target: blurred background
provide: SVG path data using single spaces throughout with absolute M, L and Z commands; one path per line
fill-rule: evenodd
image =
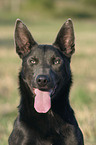
M 72 106 L 75 112 L 76 117 L 82 130 L 84 135 L 85 145 L 96 145 L 96 0 L 0 0 L 0 145 L 7 145 L 8 143 L 7 141 L 10 133 L 11 133 L 13 126 L 14 119 L 16 118 L 18 112 L 17 107 L 19 103 L 18 82 L 18 74 L 21 65 L 21 61 L 15 52 L 13 37 L 14 37 L 14 27 L 16 19 L 19 18 L 25 23 L 31 32 L 33 36 L 38 43 L 44 43 L 51 44 L 53 43 L 58 32 L 63 23 L 69 18 L 72 18 L 74 25 L 76 41 L 76 51 L 72 58 L 71 67 L 72 68 L 74 84 L 71 90 L 70 97 L 71 106 Z

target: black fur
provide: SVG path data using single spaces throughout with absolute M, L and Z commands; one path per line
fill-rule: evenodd
M 70 105 L 69 100 L 69 94 L 72 83 L 72 74 L 70 68 L 71 55 L 74 51 L 74 36 L 73 25 L 71 19 L 68 19 L 64 24 L 61 29 L 57 36 L 56 40 L 53 45 L 38 45 L 34 40 L 31 34 L 25 25 L 18 19 L 16 23 L 15 34 L 15 38 L 16 50 L 22 60 L 22 66 L 21 70 L 19 74 L 19 87 L 21 99 L 20 104 L 18 108 L 19 112 L 18 116 L 15 121 L 13 130 L 9 138 L 9 145 L 84 145 L 82 132 L 79 127 L 75 118 L 74 113 Z M 49 111 L 45 113 L 38 113 L 34 108 L 34 98 L 35 100 L 34 88 L 38 88 L 42 91 L 49 91 L 50 89 L 54 90 L 54 93 L 50 95 L 51 99 L 51 107 Z M 38 84 L 37 80 L 38 76 L 42 78 L 43 75 L 47 80 L 47 84 L 42 83 Z

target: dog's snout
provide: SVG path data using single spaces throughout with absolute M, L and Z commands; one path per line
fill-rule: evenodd
M 49 80 L 49 77 L 45 75 L 40 75 L 38 76 L 37 77 L 36 81 L 38 85 L 38 86 L 43 87 L 44 87 L 48 84 Z

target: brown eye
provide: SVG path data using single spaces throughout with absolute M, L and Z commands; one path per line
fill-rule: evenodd
M 30 61 L 31 64 L 36 64 L 36 60 L 32 59 Z
M 60 58 L 54 58 L 53 63 L 55 65 L 62 63 L 61 62 Z
M 29 62 L 31 65 L 35 65 L 38 64 L 38 59 L 36 58 L 31 58 L 29 61 Z

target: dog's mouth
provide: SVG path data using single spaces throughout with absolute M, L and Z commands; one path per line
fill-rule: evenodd
M 55 85 L 54 88 L 47 91 L 48 90 L 43 90 L 43 91 L 37 88 L 34 88 L 35 99 L 34 100 L 34 106 L 35 110 L 39 113 L 46 113 L 50 110 L 51 106 L 51 99 L 54 95 L 56 91 L 57 87 L 57 85 Z

